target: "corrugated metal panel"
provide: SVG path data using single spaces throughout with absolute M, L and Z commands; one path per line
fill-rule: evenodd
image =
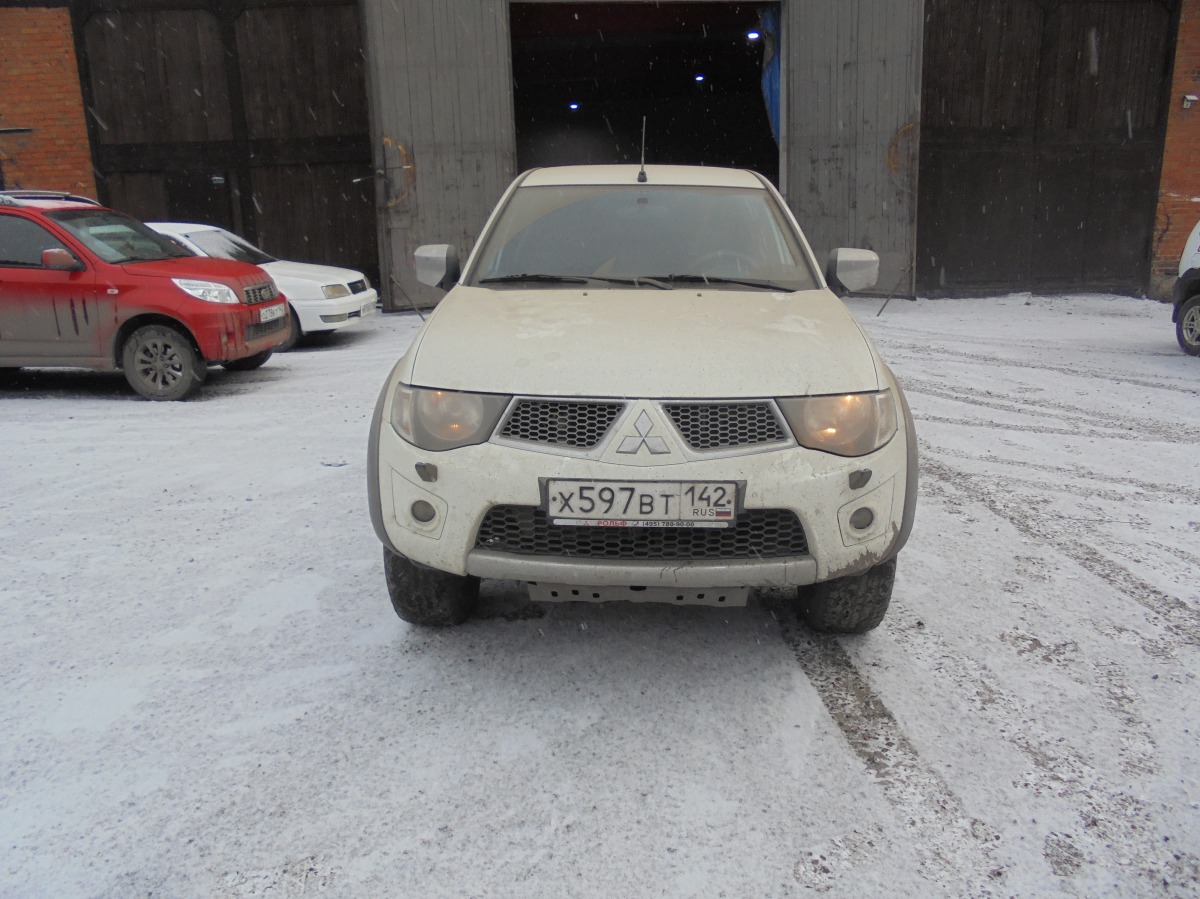
M 452 243 L 465 257 L 491 208 L 515 174 L 515 144 L 512 105 L 510 45 L 507 2 L 500 0 L 369 0 L 364 3 L 365 34 L 375 112 L 373 134 L 380 186 L 381 244 L 392 289 L 387 291 L 393 308 L 407 308 L 408 299 L 425 306 L 435 303 L 441 294 L 418 284 L 413 276 L 412 253 L 422 243 Z
M 878 293 L 911 296 L 915 291 L 914 273 L 923 0 L 787 0 L 783 3 L 786 158 L 784 162 L 786 194 L 820 260 L 839 245 L 873 249 L 882 257 Z

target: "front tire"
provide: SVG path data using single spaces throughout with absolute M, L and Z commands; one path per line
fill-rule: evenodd
M 897 562 L 894 558 L 859 575 L 847 576 L 799 589 L 800 612 L 807 624 L 815 630 L 832 633 L 859 634 L 872 630 L 883 620 L 890 602 Z
M 384 566 L 387 585 L 395 612 L 403 620 L 413 624 L 438 627 L 460 624 L 468 619 L 478 604 L 479 578 L 460 576 L 418 566 L 405 557 L 384 547 Z
M 122 353 L 123 372 L 128 383 L 137 392 L 147 399 L 170 401 L 181 400 L 191 395 L 202 385 L 207 375 L 207 368 L 186 336 L 176 329 L 166 325 L 149 325 L 136 329 L 125 342 Z
M 1200 293 L 1191 297 L 1182 304 L 1179 310 L 1176 323 L 1176 331 L 1178 343 L 1185 353 L 1194 356 L 1200 355 Z
M 262 366 L 273 355 L 274 349 L 260 352 L 251 356 L 223 363 L 223 367 L 227 370 L 232 371 L 247 371 L 254 370 Z
M 303 334 L 299 319 L 293 308 L 289 304 L 288 311 L 288 332 L 287 336 L 283 342 L 275 347 L 274 350 L 279 353 L 290 351 L 296 344 Z

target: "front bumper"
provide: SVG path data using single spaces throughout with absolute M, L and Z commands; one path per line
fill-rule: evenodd
M 306 333 L 338 330 L 354 324 L 365 318 L 375 314 L 377 310 L 378 295 L 374 287 L 347 297 L 335 299 L 309 299 L 291 298 L 291 303 L 300 321 L 301 329 Z
M 442 452 L 423 451 L 400 438 L 387 420 L 392 389 L 385 388 L 377 405 L 371 438 L 369 487 L 374 527 L 385 545 L 417 563 L 453 574 L 573 585 L 639 585 L 654 587 L 798 586 L 859 573 L 893 556 L 907 535 L 915 499 L 915 443 L 910 416 L 901 416 L 900 430 L 886 446 L 866 457 L 846 458 L 797 447 L 661 465 L 629 465 L 523 449 L 507 444 L 489 443 Z M 791 510 L 803 526 L 808 551 L 784 558 L 672 559 L 614 559 L 501 552 L 475 544 L 482 520 L 493 506 L 538 507 L 541 503 L 541 478 L 737 481 L 743 483 L 743 510 Z M 873 523 L 862 531 L 851 526 L 850 515 L 862 507 L 873 511 Z M 422 499 L 436 510 L 433 519 L 424 523 L 413 517 L 412 505 Z M 416 471 L 419 464 L 437 466 L 436 481 L 425 481 Z M 850 487 L 850 474 L 870 469 L 869 481 L 855 489 Z
M 1200 268 L 1193 268 L 1181 272 L 1173 287 L 1173 300 L 1174 304 L 1173 315 L 1173 321 L 1177 322 L 1180 308 L 1185 300 L 1200 292 Z
M 204 358 L 211 363 L 221 363 L 242 359 L 273 348 L 281 343 L 286 336 L 288 319 L 286 314 L 265 323 L 260 320 L 264 309 L 281 306 L 286 309 L 286 300 L 281 296 L 278 301 L 252 306 L 240 305 L 194 304 L 184 320 L 191 328 Z

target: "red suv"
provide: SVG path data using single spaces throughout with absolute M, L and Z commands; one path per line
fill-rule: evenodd
M 220 364 L 231 370 L 250 370 L 263 364 L 288 334 L 287 304 L 269 275 L 255 265 L 196 256 L 134 219 L 79 196 L 28 191 L 0 192 L 0 371 L 27 366 L 122 370 L 128 383 L 141 395 L 156 400 L 182 400 L 204 382 L 209 364 Z

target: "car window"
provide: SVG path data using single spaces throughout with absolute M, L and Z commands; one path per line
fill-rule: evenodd
M 222 230 L 207 230 L 188 233 L 186 238 L 201 249 L 206 255 L 254 264 L 261 264 L 277 261 L 273 257 L 236 235 Z
M 604 186 L 540 186 L 517 189 L 487 236 L 469 283 L 526 274 L 631 278 L 678 276 L 707 276 L 766 280 L 791 290 L 817 287 L 798 238 L 769 193 L 760 189 L 681 186 Z
M 106 209 L 71 209 L 48 212 L 47 216 L 64 227 L 104 261 L 111 263 L 154 261 L 195 255 L 131 217 Z
M 42 267 L 41 255 L 44 250 L 60 248 L 66 249 L 63 244 L 42 226 L 25 218 L 13 215 L 0 215 L 0 265 L 26 267 Z

